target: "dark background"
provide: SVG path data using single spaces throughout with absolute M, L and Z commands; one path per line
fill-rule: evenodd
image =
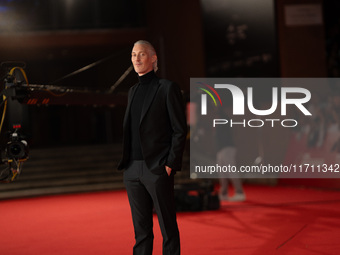
M 134 42 L 140 39 L 150 40 L 157 49 L 160 69 L 158 75 L 175 81 L 180 84 L 188 100 L 189 77 L 339 77 L 339 19 L 340 3 L 335 0 L 303 0 L 297 1 L 283 0 L 279 1 L 269 0 L 248 1 L 194 0 L 169 2 L 152 0 L 145 1 L 137 0 L 112 1 L 78 0 L 0 0 L 0 62 L 22 60 L 27 64 L 25 69 L 30 84 L 49 84 L 66 87 L 106 91 L 114 84 L 130 65 L 130 52 Z M 69 106 L 65 104 L 57 106 L 20 106 L 24 109 L 23 128 L 31 147 L 61 146 L 68 145 L 112 143 L 121 142 L 122 122 L 125 106 L 107 107 L 81 106 Z M 315 26 L 285 27 L 284 22 L 284 6 L 292 4 L 321 4 L 323 14 L 323 24 Z M 138 80 L 133 70 L 114 92 L 126 97 L 126 91 Z M 99 60 L 103 60 L 97 65 L 76 75 L 60 80 L 63 76 Z M 6 74 L 6 69 L 1 69 L 1 78 Z

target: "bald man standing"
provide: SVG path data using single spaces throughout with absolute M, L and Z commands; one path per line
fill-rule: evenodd
M 148 41 L 136 41 L 132 50 L 131 58 L 135 71 L 138 75 L 139 83 L 130 88 L 127 107 L 123 125 L 124 134 L 123 149 L 123 157 L 117 169 L 124 169 L 124 180 L 129 200 L 133 222 L 136 242 L 133 248 L 133 255 L 151 255 L 153 248 L 153 207 L 155 208 L 158 218 L 163 238 L 163 255 L 180 255 L 180 240 L 176 217 L 174 198 L 174 173 L 181 170 L 183 153 L 186 137 L 187 128 L 183 102 L 180 88 L 172 81 L 158 78 L 155 73 L 157 69 L 157 55 L 154 48 Z

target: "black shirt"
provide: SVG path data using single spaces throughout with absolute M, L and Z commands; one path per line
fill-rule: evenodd
M 141 146 L 139 128 L 140 124 L 141 116 L 144 100 L 148 92 L 151 82 L 156 76 L 153 70 L 145 75 L 139 76 L 139 84 L 138 84 L 133 98 L 131 103 L 130 116 L 130 126 L 131 148 L 131 160 L 142 160 L 144 159 L 142 150 Z

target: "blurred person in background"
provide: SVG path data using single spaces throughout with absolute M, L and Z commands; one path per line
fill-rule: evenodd
M 217 153 L 216 157 L 216 161 L 219 166 L 236 166 L 236 156 L 237 150 L 234 141 L 233 137 L 232 128 L 228 125 L 216 125 L 215 129 L 216 141 L 216 149 Z M 220 200 L 229 201 L 246 201 L 246 196 L 243 188 L 242 181 L 238 173 L 221 173 L 219 178 L 220 186 L 219 196 Z M 220 119 L 225 119 L 229 121 L 230 119 L 228 114 L 229 110 L 228 106 L 224 106 L 219 109 L 218 115 Z M 233 196 L 229 195 L 229 183 L 230 181 L 235 191 Z

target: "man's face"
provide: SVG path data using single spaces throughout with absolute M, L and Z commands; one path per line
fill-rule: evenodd
M 153 70 L 153 64 L 156 60 L 157 58 L 156 54 L 151 56 L 151 52 L 146 44 L 137 44 L 133 47 L 131 55 L 131 60 L 133 64 L 135 72 L 137 72 L 139 76 L 141 76 Z

